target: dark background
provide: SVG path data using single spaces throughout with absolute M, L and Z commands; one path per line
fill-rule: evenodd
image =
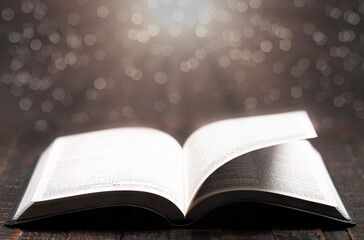
M 364 216 L 363 201 L 364 105 L 364 1 L 320 1 L 316 0 L 274 1 L 251 0 L 247 1 L 180 1 L 102 1 L 80 0 L 75 1 L 39 0 L 17 1 L 6 0 L 0 2 L 0 163 L 1 204 L 0 223 L 4 222 L 35 157 L 58 136 L 106 128 L 141 125 L 157 128 L 169 133 L 182 143 L 193 130 L 207 123 L 220 119 L 304 109 L 309 113 L 319 136 L 312 142 L 322 155 L 333 179 L 344 196 L 358 221 L 358 226 L 350 229 L 341 226 L 333 232 L 333 223 L 323 224 L 320 219 L 311 224 L 312 218 L 288 213 L 288 221 L 267 216 L 280 216 L 281 211 L 266 209 L 255 212 L 243 211 L 234 220 L 239 226 L 224 226 L 229 216 L 205 218 L 206 222 L 192 229 L 169 229 L 161 219 L 152 230 L 144 231 L 149 223 L 138 220 L 149 214 L 144 212 L 131 214 L 136 222 L 132 227 L 118 218 L 113 218 L 118 224 L 106 231 L 105 224 L 92 231 L 100 223 L 101 216 L 93 218 L 94 225 L 81 226 L 66 218 L 54 220 L 53 225 L 40 229 L 8 229 L 0 225 L 1 237 L 60 237 L 103 236 L 145 238 L 149 236 L 172 238 L 184 237 L 221 238 L 250 236 L 260 238 L 330 238 L 359 239 L 364 238 L 363 222 Z M 251 217 L 259 214 L 258 218 L 250 223 L 244 215 Z

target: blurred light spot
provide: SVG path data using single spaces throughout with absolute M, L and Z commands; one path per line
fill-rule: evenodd
M 15 14 L 13 10 L 10 8 L 6 8 L 2 10 L 2 18 L 6 21 L 10 21 L 14 18 Z
M 84 40 L 85 44 L 89 46 L 93 46 L 96 42 L 96 38 L 95 35 L 91 34 L 87 34 L 86 36 L 85 34 Z
M 105 80 L 106 79 L 100 78 L 96 78 L 94 81 L 94 87 L 99 90 L 101 90 L 105 88 L 107 84 Z
M 298 86 L 294 86 L 296 87 L 291 88 L 291 93 L 292 97 L 296 98 L 300 98 L 301 97 L 303 93 L 302 89 Z
M 68 52 L 65 56 L 65 61 L 68 65 L 72 65 L 75 64 L 78 59 L 77 55 L 73 52 Z
M 246 12 L 248 8 L 248 4 L 246 2 L 242 1 L 238 2 L 237 6 L 237 10 L 242 13 Z
M 35 7 L 34 11 L 33 12 L 33 17 L 38 20 L 44 19 L 43 18 L 44 16 L 48 10 L 48 8 L 46 4 L 44 3 L 38 3 Z
M 33 49 L 35 51 L 41 50 L 39 49 L 42 47 L 42 43 L 39 39 L 35 39 L 31 41 L 30 45 L 31 49 Z
M 294 0 L 294 5 L 297 7 L 303 7 L 305 5 L 306 1 L 307 0 Z
M 61 88 L 56 88 L 55 90 L 54 88 L 52 95 L 55 100 L 60 100 L 58 101 L 62 100 L 65 96 L 65 91 Z
M 79 5 L 81 6 L 85 6 L 88 2 L 88 0 L 76 0 Z
M 131 117 L 133 113 L 133 110 L 131 106 L 127 105 L 128 106 L 123 106 L 121 110 L 122 115 L 126 117 Z
M 14 76 L 12 74 L 8 73 L 3 73 L 1 76 L 1 81 L 6 84 L 10 84 L 14 79 Z
M 48 38 L 51 43 L 56 44 L 60 41 L 61 37 L 60 36 L 57 32 L 50 32 L 52 33 L 48 33 Z
M 300 76 L 303 74 L 303 70 L 296 66 L 293 66 L 291 69 L 291 75 L 296 78 L 302 77 Z
M 176 92 L 172 92 L 169 96 L 169 102 L 173 104 L 178 104 L 180 102 L 181 98 L 180 94 Z
M 341 17 L 342 13 L 342 11 L 338 8 L 332 8 L 330 11 L 330 16 L 335 19 L 339 19 Z
M 48 126 L 48 122 L 47 121 L 42 119 L 43 120 L 38 120 L 34 122 L 34 129 L 37 131 L 44 131 L 46 130 Z
M 21 5 L 21 10 L 25 13 L 31 13 L 29 12 L 33 11 L 34 7 L 33 3 L 30 1 L 24 1 Z
M 280 49 L 284 51 L 288 51 L 291 47 L 292 46 L 292 42 L 288 39 L 282 39 L 279 43 L 279 45 Z
M 265 57 L 265 55 L 263 51 L 257 50 L 259 51 L 255 51 L 252 56 L 252 60 L 257 63 L 262 63 L 264 61 Z
M 219 58 L 219 65 L 224 68 L 226 68 L 230 65 L 231 61 L 229 58 L 230 57 L 224 56 L 223 56 Z
M 32 106 L 32 101 L 27 97 L 26 98 L 22 98 L 19 102 L 19 105 L 20 109 L 25 111 L 29 110 Z
M 260 0 L 250 0 L 249 3 L 250 7 L 254 9 L 257 9 L 261 7 L 262 1 Z
M 354 40 L 356 36 L 355 32 L 352 30 L 343 30 L 345 31 L 341 31 L 338 33 L 338 37 L 339 41 L 344 42 L 349 42 Z
M 334 104 L 336 107 L 340 107 L 344 106 L 345 102 L 345 98 L 342 96 L 336 96 L 334 99 Z
M 109 9 L 106 5 L 101 5 L 103 6 L 99 6 L 97 9 L 97 14 L 98 16 L 103 18 L 107 17 L 109 13 Z
M 310 64 L 311 64 L 309 59 L 307 58 L 300 58 L 298 61 L 298 67 L 303 70 L 307 70 L 310 66 Z
M 180 63 L 180 70 L 184 72 L 188 72 L 190 69 L 188 65 L 187 66 L 187 62 L 184 61 Z
M 201 38 L 205 37 L 207 33 L 207 31 L 206 27 L 202 26 L 200 26 L 196 28 L 196 32 L 195 30 L 197 36 Z
M 12 32 L 8 35 L 10 36 L 8 37 L 10 42 L 12 43 L 16 43 L 19 42 L 20 38 L 20 34 L 16 32 Z
M 154 110 L 158 112 L 162 112 L 164 111 L 166 107 L 166 103 L 162 100 L 158 100 L 154 102 L 153 106 Z
M 272 42 L 269 40 L 265 40 L 261 42 L 260 47 L 261 50 L 267 53 L 271 51 L 273 47 L 273 46 Z
M 154 77 L 154 81 L 159 84 L 163 84 L 166 83 L 168 78 L 167 79 L 167 74 L 163 72 L 157 72 Z
M 180 35 L 182 30 L 181 31 L 181 27 L 177 25 L 174 25 L 169 27 L 169 31 L 170 35 L 176 37 Z
M 95 51 L 94 55 L 95 59 L 96 59 L 100 61 L 104 60 L 106 56 L 106 54 L 104 50 L 103 49 L 99 49 Z
M 44 101 L 46 102 L 43 102 L 41 106 L 41 110 L 46 113 L 50 112 L 53 108 L 53 104 L 49 101 Z
M 158 26 L 159 25 L 154 24 L 150 24 L 152 25 L 149 25 L 147 29 L 147 33 L 151 36 L 156 36 L 158 35 L 160 30 Z
M 248 27 L 244 29 L 243 33 L 246 38 L 253 38 L 255 34 L 255 31 L 252 27 Z
M 242 49 L 241 54 L 241 58 L 246 61 L 249 61 L 252 55 L 251 51 L 248 49 Z
M 205 58 L 207 54 L 207 51 L 205 49 L 201 48 L 196 50 L 195 51 L 195 57 L 200 60 L 206 59 Z
M 269 90 L 269 95 L 270 99 L 274 100 L 278 100 L 279 99 L 281 95 L 281 91 L 277 88 L 274 88 Z
M 357 25 L 360 21 L 360 15 L 349 10 L 344 12 L 344 19 L 348 22 L 353 25 Z
M 249 109 L 256 109 L 258 102 L 256 98 L 254 97 L 249 97 L 245 99 L 244 104 L 245 102 L 245 107 Z
M 138 13 L 134 13 L 131 18 L 132 22 L 133 23 L 137 25 L 141 24 L 142 23 L 144 18 L 143 17 L 141 14 L 142 13 L 136 12 Z
M 327 39 L 326 35 L 320 31 L 317 31 L 313 33 L 313 39 L 317 44 L 322 46 L 323 45 L 326 43 Z

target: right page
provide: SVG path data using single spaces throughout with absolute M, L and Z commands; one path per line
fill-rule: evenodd
M 342 218 L 349 219 L 349 216 L 339 197 L 323 163 L 321 156 L 312 146 L 307 140 L 301 140 L 261 149 L 241 156 L 227 163 L 218 169 L 204 182 L 192 204 L 192 208 L 204 200 L 222 193 L 241 191 L 257 191 L 275 194 L 290 197 L 284 199 L 270 195 L 259 193 L 255 194 L 244 192 L 240 192 L 240 200 L 244 200 L 249 199 L 259 201 L 265 201 L 299 208 L 306 210 L 337 217 L 339 212 Z M 336 208 L 337 212 L 333 212 L 330 208 L 320 207 L 319 203 Z M 229 197 L 226 193 L 222 201 L 230 201 Z M 297 199 L 308 201 L 301 206 Z M 315 206 L 308 202 L 317 203 Z M 281 201 L 275 202 L 277 199 L 281 199 Z
M 183 147 L 186 162 L 184 171 L 185 201 L 187 206 L 191 203 L 198 190 L 206 179 L 211 174 L 218 168 L 227 162 L 243 154 L 259 149 L 296 140 L 317 137 L 316 133 L 306 112 L 301 111 L 261 116 L 232 119 L 216 122 L 205 126 L 195 131 L 186 141 Z

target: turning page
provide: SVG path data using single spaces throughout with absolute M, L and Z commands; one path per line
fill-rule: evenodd
M 217 193 L 240 190 L 257 190 L 275 193 L 333 206 L 337 205 L 333 194 L 326 180 L 327 176 L 323 172 L 322 160 L 320 156 L 307 140 L 301 140 L 261 149 L 241 156 L 227 163 L 215 171 L 204 183 L 200 189 L 194 201 L 197 202 Z
M 222 193 L 226 194 L 222 202 L 210 201 L 217 205 L 235 198 L 229 198 L 229 192 L 240 191 L 259 191 L 259 194 L 247 194 L 247 192 L 241 194 L 240 198 L 244 199 L 253 199 L 257 201 L 269 201 L 272 203 L 284 204 L 315 212 L 320 211 L 330 216 L 349 220 L 350 218 L 333 184 L 320 155 L 307 140 L 299 140 L 262 149 L 257 150 L 238 157 L 223 165 L 210 175 L 199 190 L 190 208 L 194 208 L 194 214 L 198 213 L 199 209 L 200 203 L 208 209 L 208 203 L 203 201 Z M 327 205 L 338 210 L 336 211 L 329 208 L 312 207 L 311 202 Z M 290 197 L 285 199 L 262 194 L 260 193 L 273 193 L 282 196 Z M 297 199 L 308 201 L 302 205 Z
M 306 112 L 302 111 L 279 114 L 233 119 L 216 122 L 205 126 L 197 130 L 188 138 L 183 147 L 186 161 L 185 168 L 185 181 L 186 191 L 185 200 L 187 204 L 190 204 L 201 186 L 208 176 L 225 163 L 243 154 L 259 149 L 296 140 L 311 138 L 317 136 L 310 120 Z

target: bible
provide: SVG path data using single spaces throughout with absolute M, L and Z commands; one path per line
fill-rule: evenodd
M 165 217 L 173 225 L 187 225 L 219 206 L 235 202 L 258 202 L 281 206 L 322 216 L 349 224 L 356 224 L 353 216 L 340 197 L 332 181 L 320 155 L 306 139 L 317 137 L 314 128 L 306 112 L 297 111 L 285 113 L 230 119 L 214 122 L 201 127 L 191 134 L 183 145 L 166 133 L 155 129 L 142 127 L 124 127 L 59 137 L 41 154 L 31 176 L 13 209 L 5 225 L 12 226 L 42 218 L 77 211 L 112 206 L 135 206 L 149 209 Z

